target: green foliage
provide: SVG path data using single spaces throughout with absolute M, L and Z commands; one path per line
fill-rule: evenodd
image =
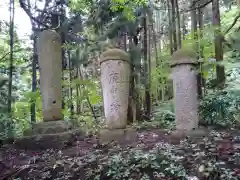
M 74 116 L 70 119 L 69 120 L 72 125 L 73 128 L 76 129 L 80 129 L 80 130 L 88 135 L 91 134 L 96 134 L 99 128 L 99 123 L 97 122 L 96 121 L 90 114 L 90 116 L 86 115 L 82 116 L 84 115 L 76 115 Z
M 167 101 L 158 103 L 156 107 L 154 108 L 153 113 L 155 119 L 163 119 L 169 121 L 173 121 L 174 119 L 174 105 L 173 100 L 169 100 L 171 101 Z
M 110 155 L 103 159 L 103 161 L 94 168 L 93 167 L 89 168 L 88 175 L 88 180 L 92 179 L 99 180 L 101 179 L 128 180 L 138 179 L 143 180 L 157 178 L 167 178 L 172 177 L 179 179 L 184 178 L 186 175 L 185 169 L 177 162 L 177 158 L 166 153 L 164 153 L 156 149 L 151 150 L 147 152 L 140 150 L 133 149 L 124 151 L 114 155 Z
M 238 120 L 239 114 L 240 100 L 239 91 L 237 96 L 236 92 L 227 91 L 217 91 L 209 94 L 204 97 L 200 103 L 199 114 L 200 112 L 201 119 L 200 124 L 205 126 L 224 127 L 228 127 L 236 125 L 240 121 Z
M 35 92 L 30 92 L 32 91 L 24 92 L 23 92 L 20 99 L 14 103 L 13 108 L 13 115 L 16 119 L 30 121 L 30 107 L 32 102 L 35 102 L 36 110 L 36 120 L 39 121 L 42 119 L 42 100 L 40 95 L 40 91 L 38 90 Z
M 92 105 L 99 104 L 103 101 L 102 100 L 99 90 L 99 81 L 97 81 L 93 79 L 76 79 L 71 82 L 71 86 L 77 88 L 75 87 L 82 87 L 80 88 L 79 88 L 80 94 L 77 98 L 79 98 L 76 100 L 83 102 L 81 103 L 87 102 L 87 98 L 89 98 L 89 100 Z
M 215 128 L 222 128 L 239 126 L 240 120 L 239 122 L 240 113 L 239 115 L 240 101 L 240 90 L 232 90 L 226 89 L 224 90 L 220 90 L 212 92 L 206 95 L 200 102 L 199 112 L 200 118 L 200 125 L 207 126 L 211 126 Z M 140 125 L 141 128 L 146 127 L 173 128 L 175 124 L 174 119 L 175 121 L 174 105 L 173 101 L 165 101 L 167 102 L 162 102 L 153 107 L 153 116 L 152 121 L 148 122 L 142 122 Z
M 153 116 L 152 121 L 153 119 L 153 125 L 158 127 L 161 128 L 173 128 L 175 124 L 175 120 L 174 105 L 172 99 L 171 101 L 161 102 L 157 104 L 157 105 L 153 107 Z
M 160 66 L 153 69 L 152 68 L 151 75 L 151 92 L 152 96 L 154 99 L 158 99 L 158 97 L 161 93 L 161 92 L 167 85 L 167 83 L 170 77 L 171 68 L 170 67 L 170 60 L 171 58 L 169 54 L 164 52 L 161 52 L 159 59 L 161 60 L 161 62 L 159 62 Z
M 8 95 L 7 92 L 7 87 L 6 85 L 8 81 L 8 79 L 4 77 L 0 77 L 0 113 L 6 112 L 7 106 Z
M 86 13 L 90 10 L 90 5 L 91 7 L 92 3 L 90 0 L 70 0 L 68 5 L 69 5 L 71 11 L 75 12 L 79 12 Z
M 17 137 L 22 136 L 23 133 L 26 129 L 30 128 L 30 122 L 24 119 L 17 119 L 13 117 L 10 117 L 8 114 L 4 113 L 0 113 L 0 140 L 16 138 Z
M 173 129 L 175 125 L 175 120 L 174 105 L 172 100 L 168 101 L 166 101 L 157 103 L 153 106 L 152 115 L 151 121 L 142 121 L 136 124 L 134 124 L 135 127 L 139 129 L 157 128 L 166 129 Z
M 1 113 L 0 116 L 0 140 L 3 140 L 9 138 L 13 138 L 15 135 L 15 122 L 5 113 Z
M 239 13 L 239 8 L 235 7 L 231 9 L 232 10 L 224 13 L 222 13 L 221 18 L 222 31 L 224 32 L 228 29 L 227 28 L 231 26 L 235 18 Z M 228 35 L 232 34 L 230 33 L 236 32 L 239 26 L 240 22 L 238 21 L 233 28 L 229 31 Z

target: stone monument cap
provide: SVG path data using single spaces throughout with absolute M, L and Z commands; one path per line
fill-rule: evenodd
M 108 50 L 104 51 L 100 57 L 100 64 L 105 61 L 110 60 L 121 60 L 126 61 L 130 63 L 130 58 L 129 54 L 122 50 L 117 48 L 112 48 L 110 49 L 106 49 Z
M 197 58 L 197 54 L 195 50 L 188 48 L 184 48 L 180 49 L 174 52 L 172 56 L 173 62 L 172 60 L 171 67 L 174 67 L 178 65 L 184 64 L 188 64 L 197 65 L 198 63 Z

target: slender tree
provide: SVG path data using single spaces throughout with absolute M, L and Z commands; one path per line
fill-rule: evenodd
M 33 50 L 32 67 L 32 92 L 35 93 L 37 89 L 37 70 L 36 68 L 38 60 L 37 47 L 37 37 L 36 32 L 33 32 Z M 34 99 L 31 103 L 31 122 L 36 122 L 36 104 Z
M 150 101 L 151 96 L 150 98 L 149 79 L 149 71 L 148 54 L 148 36 L 148 20 L 147 15 L 146 13 L 143 21 L 144 37 L 143 45 L 144 61 L 145 79 L 145 114 L 148 118 L 150 115 L 150 105 L 151 107 Z
M 15 2 L 14 0 L 10 0 L 10 24 L 9 28 L 10 38 L 10 51 L 9 68 L 9 74 L 8 91 L 8 111 L 9 115 L 11 113 L 12 97 L 12 84 L 13 70 L 14 66 L 13 68 L 13 61 L 14 45 L 14 23 L 15 7 Z
M 220 32 L 221 25 L 220 20 L 221 20 L 220 18 L 219 1 L 220 0 L 213 0 L 212 3 L 212 13 L 213 17 L 212 20 L 212 24 L 214 28 L 215 38 L 214 37 L 215 54 L 215 58 L 217 62 L 222 61 L 223 59 L 223 44 Z M 219 88 L 223 88 L 224 87 L 225 79 L 225 71 L 224 66 L 218 65 L 217 63 L 216 68 L 217 84 Z
M 176 12 L 177 26 L 177 33 L 178 45 L 178 49 L 180 49 L 182 45 L 181 34 L 181 25 L 180 18 L 179 5 L 177 0 L 175 0 Z

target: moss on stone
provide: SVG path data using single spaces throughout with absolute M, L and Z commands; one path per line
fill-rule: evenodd
M 33 124 L 31 129 L 30 129 L 25 132 L 24 133 L 25 136 L 33 135 L 44 134 L 49 134 L 65 132 L 71 129 L 71 125 L 68 122 L 61 120 L 57 121 L 51 121 L 39 123 Z
M 62 132 L 64 133 L 48 134 L 42 134 L 30 136 L 25 136 L 21 138 L 15 140 L 14 145 L 19 148 L 26 149 L 34 150 L 37 149 L 41 149 L 60 148 L 64 148 L 67 144 L 71 144 L 72 141 L 73 143 L 73 136 L 71 132 Z
M 197 55 L 196 51 L 189 47 L 185 47 L 185 48 L 180 49 L 173 53 L 172 58 L 171 67 L 174 67 L 178 65 L 187 64 L 197 65 L 198 64 Z
M 110 48 L 112 49 L 109 49 L 102 53 L 102 55 L 100 57 L 100 63 L 104 62 L 102 61 L 111 60 L 122 60 L 129 61 L 130 63 L 130 58 L 129 54 L 124 51 L 120 49 L 114 48 Z
M 178 61 L 186 58 L 190 58 L 196 60 L 197 62 L 197 54 L 195 50 L 192 49 L 194 48 L 186 47 L 181 49 L 180 49 L 175 52 L 174 52 L 172 56 L 173 60 Z
M 15 144 L 18 148 L 31 149 L 36 149 L 41 148 L 39 149 L 58 148 L 62 148 L 69 144 L 73 141 L 76 134 L 77 132 L 79 135 L 79 132 L 75 130 L 71 130 L 71 124 L 65 121 L 61 120 L 59 121 L 52 121 L 33 124 L 32 128 L 24 132 L 24 136 L 15 140 Z
M 61 149 L 69 145 L 72 145 L 75 141 L 78 136 L 82 136 L 84 134 L 79 130 L 70 130 L 72 131 L 60 132 L 62 133 L 46 134 L 42 134 L 36 135 L 26 136 L 19 138 L 14 141 L 14 145 L 18 148 L 25 149 L 33 150 L 44 149 L 50 149 L 52 148 Z

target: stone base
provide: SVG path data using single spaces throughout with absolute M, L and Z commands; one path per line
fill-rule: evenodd
M 171 133 L 171 136 L 175 138 L 184 139 L 185 137 L 189 137 L 190 139 L 195 140 L 199 138 L 202 138 L 208 135 L 209 134 L 209 130 L 205 128 L 200 127 L 202 128 L 198 128 L 190 131 L 176 130 Z
M 99 143 L 102 144 L 110 143 L 110 142 L 114 141 L 118 143 L 122 143 L 130 141 L 133 141 L 137 140 L 137 131 L 134 129 L 128 128 L 124 128 L 126 129 L 101 129 L 99 132 Z
M 50 121 L 46 122 L 38 123 L 32 125 L 32 129 L 30 129 L 25 132 L 24 131 L 24 136 L 34 135 L 45 134 L 49 134 L 60 133 L 68 131 L 70 128 L 71 130 L 71 126 L 68 122 L 61 120 L 57 121 Z
M 33 150 L 38 149 L 46 149 L 55 148 L 60 149 L 65 147 L 73 143 L 77 134 L 81 133 L 80 132 L 76 130 L 70 130 L 71 125 L 64 121 L 48 121 L 50 122 L 45 122 L 33 125 L 32 129 L 25 132 L 24 137 L 22 137 L 18 139 L 16 139 L 14 143 L 16 147 L 25 149 L 29 149 Z

